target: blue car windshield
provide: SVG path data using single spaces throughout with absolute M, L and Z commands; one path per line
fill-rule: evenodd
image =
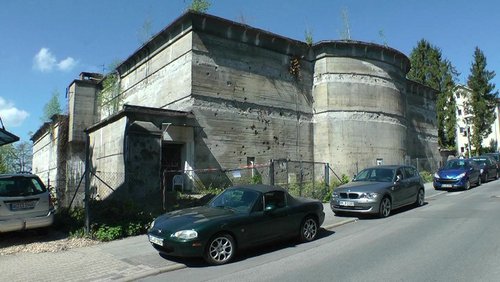
M 444 168 L 449 169 L 464 169 L 468 167 L 470 167 L 469 166 L 466 160 L 461 159 L 459 160 L 451 160 L 446 163 L 444 167 Z
M 383 182 L 390 182 L 394 181 L 394 175 L 395 171 L 393 169 L 385 168 L 369 168 L 371 169 L 366 169 L 357 174 L 357 175 L 353 181 L 362 181 Z
M 208 205 L 215 208 L 227 208 L 236 211 L 244 212 L 248 212 L 252 209 L 260 194 L 256 191 L 245 189 L 228 189 L 223 192 L 210 201 Z

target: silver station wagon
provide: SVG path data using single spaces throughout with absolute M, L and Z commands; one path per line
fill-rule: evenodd
M 352 182 L 346 184 L 338 187 L 333 191 L 330 203 L 332 211 L 337 215 L 348 213 L 353 213 L 376 214 L 382 217 L 386 217 L 390 215 L 392 210 L 404 206 L 413 204 L 416 206 L 422 206 L 424 202 L 425 193 L 423 181 L 418 172 L 414 167 L 393 165 L 394 166 L 378 166 L 365 169 L 358 173 Z
M 47 227 L 53 224 L 54 218 L 54 207 L 48 190 L 37 176 L 32 174 L 0 174 L 0 233 L 14 231 Z

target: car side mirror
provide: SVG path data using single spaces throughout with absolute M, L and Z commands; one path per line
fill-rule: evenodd
M 396 177 L 396 181 L 394 182 L 398 183 L 402 180 L 402 176 L 401 175 L 397 175 Z

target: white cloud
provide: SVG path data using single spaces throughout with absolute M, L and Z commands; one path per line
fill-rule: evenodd
M 69 71 L 75 67 L 77 63 L 72 57 L 69 57 L 61 61 L 57 64 L 59 70 L 64 71 Z
M 56 68 L 61 71 L 69 71 L 75 67 L 78 62 L 71 57 L 67 57 L 67 58 L 58 62 L 55 55 L 52 54 L 48 48 L 41 48 L 39 52 L 34 56 L 33 63 L 33 68 L 42 72 L 49 72 Z
M 41 48 L 39 52 L 35 55 L 34 59 L 34 63 L 33 67 L 38 70 L 42 72 L 51 71 L 54 67 L 57 61 L 54 55 L 50 52 L 48 48 Z
M 29 115 L 29 113 L 23 110 L 17 109 L 13 104 L 6 101 L 1 97 L 0 98 L 0 116 L 5 127 L 15 127 L 20 126 Z

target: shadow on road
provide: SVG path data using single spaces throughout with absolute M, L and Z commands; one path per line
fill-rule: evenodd
M 379 219 L 382 220 L 385 218 L 380 218 L 378 215 L 374 214 L 366 214 L 352 213 L 346 212 L 340 215 L 335 215 L 335 217 L 343 218 L 347 218 L 356 217 L 360 220 L 375 220 Z M 420 208 L 425 206 L 429 204 L 427 201 L 420 207 L 415 207 L 414 205 L 410 205 L 406 206 L 396 209 L 392 210 L 390 215 L 389 216 L 389 217 L 412 210 Z
M 248 249 L 242 250 L 238 250 L 236 256 L 231 263 L 235 263 L 254 257 L 288 248 L 293 248 L 300 244 L 308 244 L 298 242 L 297 239 L 292 238 L 283 241 L 279 241 L 274 243 L 265 244 L 260 246 Z M 161 257 L 167 260 L 183 264 L 189 267 L 195 268 L 206 267 L 211 267 L 201 258 L 180 258 L 167 256 L 163 254 L 160 254 Z M 334 231 L 328 230 L 321 228 L 319 231 L 318 236 L 316 240 L 328 237 L 336 233 Z

